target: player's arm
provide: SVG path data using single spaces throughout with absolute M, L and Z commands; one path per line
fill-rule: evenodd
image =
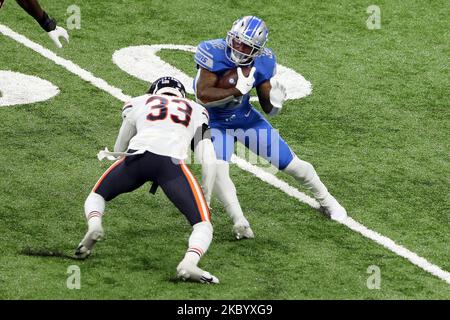
M 196 96 L 200 103 L 207 107 L 222 106 L 228 102 L 232 101 L 235 98 L 247 94 L 252 88 L 255 80 L 254 77 L 255 68 L 252 68 L 248 76 L 244 76 L 241 67 L 237 69 L 238 78 L 236 86 L 228 89 L 215 87 L 218 80 L 218 76 L 205 68 L 200 67 L 200 73 L 197 82 L 196 91 Z
M 123 121 L 116 140 L 114 148 L 114 152 L 125 152 L 128 148 L 129 143 L 132 137 L 136 135 L 137 131 L 135 125 L 131 122 L 129 118 L 129 114 L 132 108 L 132 105 L 127 105 L 123 108 L 122 115 Z
M 286 98 L 286 90 L 284 86 L 279 82 L 273 78 L 269 80 L 265 81 L 257 86 L 256 89 L 259 101 L 262 108 L 265 113 L 271 116 L 277 115 L 282 109 L 282 105 Z
M 41 23 L 44 23 L 46 19 L 44 18 L 49 18 L 43 10 L 37 0 L 16 0 L 17 3 L 31 16 L 39 23 L 42 25 Z
M 53 18 L 49 17 L 47 13 L 43 10 L 37 0 L 16 0 L 19 5 L 31 16 L 36 20 L 39 24 L 48 34 L 57 47 L 61 48 L 62 46 L 61 42 L 59 41 L 59 37 L 63 37 L 69 43 L 69 37 L 67 32 L 64 28 L 57 26 L 56 22 Z
M 199 77 L 197 81 L 196 88 L 196 96 L 200 103 L 209 106 L 214 106 L 208 104 L 220 102 L 222 104 L 230 101 L 236 97 L 243 95 L 236 87 L 225 89 L 215 87 L 218 80 L 218 76 L 214 73 L 204 68 L 200 67 L 200 72 Z

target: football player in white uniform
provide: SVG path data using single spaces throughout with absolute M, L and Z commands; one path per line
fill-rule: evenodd
M 151 191 L 156 192 L 156 186 L 160 186 L 167 196 L 186 217 L 193 228 L 186 254 L 177 268 L 177 277 L 184 279 L 189 279 L 205 283 L 219 283 L 216 277 L 201 269 L 197 265 L 202 255 L 207 251 L 213 236 L 213 232 L 208 205 L 201 188 L 183 160 L 187 157 L 189 146 L 193 149 L 198 160 L 202 165 L 202 182 L 205 193 L 209 199 L 216 172 L 214 148 L 208 134 L 208 113 L 204 107 L 187 99 L 184 87 L 179 81 L 171 77 L 163 77 L 153 83 L 147 94 L 134 98 L 124 106 L 122 113 L 123 121 L 114 148 L 114 152 L 110 152 L 106 149 L 99 152 L 98 156 L 100 160 L 107 158 L 111 160 L 118 159 L 100 178 L 85 201 L 85 214 L 88 225 L 88 231 L 76 250 L 75 254 L 77 258 L 83 259 L 89 256 L 95 243 L 103 237 L 102 219 L 106 203 L 122 193 L 130 192 L 138 188 L 148 181 L 154 182 Z

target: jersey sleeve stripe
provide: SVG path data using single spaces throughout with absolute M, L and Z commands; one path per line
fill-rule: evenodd
M 198 60 L 196 56 L 195 62 L 202 67 L 208 70 L 211 70 L 212 68 L 212 67 L 204 63 L 199 59 Z
M 133 106 L 131 105 L 127 105 L 123 107 L 122 112 L 126 110 L 127 109 L 131 108 Z
M 211 59 L 213 58 L 212 54 L 208 52 L 199 46 L 197 49 L 198 51 L 207 56 L 211 58 Z
M 194 59 L 196 62 L 196 63 L 205 68 L 209 70 L 213 69 L 214 61 L 213 62 L 213 57 L 208 53 L 203 50 L 202 50 L 199 46 L 195 55 L 194 54 Z

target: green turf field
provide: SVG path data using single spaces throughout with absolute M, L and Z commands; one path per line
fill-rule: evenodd
M 106 146 L 112 147 L 121 121 L 120 110 L 122 102 L 20 44 L 0 34 L 0 70 L 10 70 L 40 77 L 59 87 L 60 94 L 45 102 L 0 108 L 0 295 L 0 299 L 450 299 L 450 285 L 372 241 L 321 215 L 313 209 L 234 166 L 231 172 L 243 207 L 257 238 L 240 242 L 233 239 L 231 222 L 218 201 L 213 202 L 214 241 L 201 262 L 202 267 L 219 277 L 222 284 L 215 286 L 175 281 L 175 268 L 184 254 L 191 227 L 160 190 L 156 196 L 149 196 L 147 187 L 115 199 L 107 208 L 104 224 L 107 239 L 98 245 L 90 258 L 81 262 L 58 256 L 46 257 L 29 255 L 47 250 L 71 255 L 85 232 L 84 200 L 108 164 L 97 161 L 96 152 Z M 449 1 L 319 1 L 209 1 L 107 1 L 41 0 L 41 5 L 65 27 L 68 5 L 77 4 L 81 9 L 81 30 L 69 30 L 71 43 L 58 51 L 36 23 L 13 0 L 7 0 L 0 11 L 0 23 L 70 60 L 132 96 L 143 94 L 149 85 L 125 73 L 112 62 L 112 54 L 119 49 L 136 45 L 170 43 L 196 46 L 201 41 L 225 36 L 233 21 L 240 16 L 254 14 L 261 16 L 271 29 L 269 46 L 276 52 L 279 63 L 295 70 L 312 83 L 314 92 L 306 98 L 288 101 L 280 115 L 271 121 L 291 147 L 300 157 L 314 164 L 323 181 L 355 220 L 393 240 L 446 271 L 450 271 L 449 143 L 450 139 L 449 58 Z M 189 75 L 196 74 L 192 54 L 164 50 L 160 56 Z M 368 30 L 366 9 L 371 3 L 381 7 L 381 30 Z M 67 268 L 75 264 L 81 269 L 81 290 L 66 288 Z M 377 265 L 381 271 L 381 289 L 367 289 L 367 267 Z M 279 173 L 279 177 L 297 187 L 295 181 Z

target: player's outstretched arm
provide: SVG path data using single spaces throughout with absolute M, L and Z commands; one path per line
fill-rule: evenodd
M 242 96 L 242 93 L 238 89 L 234 87 L 227 89 L 219 88 L 215 87 L 218 80 L 218 76 L 210 71 L 200 67 L 200 74 L 196 86 L 196 96 L 200 103 L 207 106 L 214 106 L 217 104 L 223 105 L 225 103 L 230 101 L 236 97 Z
M 36 20 L 43 29 L 47 32 L 49 36 L 58 48 L 60 48 L 63 46 L 59 40 L 60 37 L 64 38 L 69 43 L 69 36 L 67 32 L 64 28 L 57 26 L 56 22 L 53 18 L 49 17 L 47 13 L 42 9 L 37 0 L 16 0 L 19 5 L 31 16 Z
M 286 90 L 284 86 L 279 82 L 273 78 L 260 84 L 256 88 L 259 101 L 264 112 L 269 115 L 273 116 L 279 113 L 282 109 L 282 105 L 286 98 Z

